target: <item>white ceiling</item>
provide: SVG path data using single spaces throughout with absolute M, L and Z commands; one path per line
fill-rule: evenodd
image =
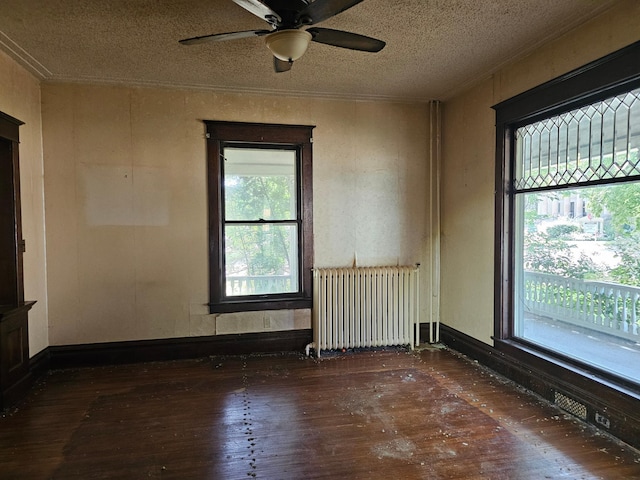
M 418 101 L 446 98 L 484 77 L 512 58 L 517 57 L 600 13 L 616 2 L 608 0 L 368 0 L 318 25 L 376 37 L 388 43 L 380 53 L 365 53 L 312 43 L 304 56 L 294 64 L 290 72 L 274 74 L 271 53 L 265 48 L 263 37 L 188 46 L 178 45 L 178 39 L 223 32 L 269 28 L 265 22 L 228 0 L 1 0 L 0 29 L 0 47 L 45 81 L 105 83 L 203 88 L 227 91 Z

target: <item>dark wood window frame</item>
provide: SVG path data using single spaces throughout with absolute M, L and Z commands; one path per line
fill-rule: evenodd
M 515 211 L 512 181 L 515 170 L 514 133 L 519 127 L 640 87 L 640 41 L 494 106 L 496 114 L 496 144 L 495 267 L 494 340 L 496 349 L 515 359 L 527 368 L 533 368 L 596 399 L 622 395 L 613 401 L 623 407 L 627 398 L 640 398 L 640 389 L 637 385 L 582 363 L 514 337 L 514 311 L 513 304 L 515 243 L 513 239 Z
M 205 121 L 207 136 L 207 144 L 209 233 L 210 313 L 218 313 L 265 310 L 311 308 L 312 300 L 313 230 L 312 186 L 312 126 L 215 121 Z M 278 147 L 292 148 L 296 150 L 298 163 L 297 167 L 299 239 L 298 248 L 299 280 L 300 289 L 297 293 L 254 296 L 231 297 L 226 295 L 223 258 L 224 253 L 223 212 L 224 186 L 222 180 L 221 153 L 225 146 L 254 146 L 259 148 Z

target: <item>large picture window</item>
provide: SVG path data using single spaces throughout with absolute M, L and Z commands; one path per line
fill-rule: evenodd
M 513 183 L 515 230 L 514 336 L 568 356 L 640 384 L 640 276 L 640 183 L 637 179 L 640 174 L 640 88 L 520 127 L 515 130 L 515 177 Z
M 210 258 L 210 305 L 213 312 L 310 307 L 310 271 L 312 263 L 311 174 L 311 127 L 217 122 L 207 121 L 209 166 Z
M 640 265 L 640 45 L 635 44 L 607 57 L 496 106 L 497 122 L 496 327 L 496 347 L 511 353 L 528 352 L 520 358 L 529 361 L 531 355 L 576 371 L 591 372 L 591 377 L 637 389 L 640 384 Z M 535 360 L 538 368 L 546 364 Z

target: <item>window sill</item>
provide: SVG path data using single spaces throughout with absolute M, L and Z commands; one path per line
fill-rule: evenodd
M 210 313 L 230 313 L 250 311 L 273 310 L 311 309 L 312 305 L 312 299 L 308 298 L 298 299 L 283 299 L 265 300 L 263 299 L 249 300 L 244 299 L 235 301 L 228 301 L 217 303 L 209 303 L 209 309 Z
M 613 391 L 637 401 L 640 400 L 640 386 L 595 368 L 570 359 L 561 357 L 542 348 L 517 339 L 494 339 L 495 349 L 511 357 L 519 362 L 524 368 L 536 370 L 552 377 L 557 382 L 566 383 L 568 388 L 576 388 L 600 396 L 607 393 L 603 391 L 598 394 L 599 390 L 607 390 L 609 395 Z

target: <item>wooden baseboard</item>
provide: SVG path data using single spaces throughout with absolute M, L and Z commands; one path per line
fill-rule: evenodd
M 629 444 L 635 448 L 640 448 L 640 413 L 638 409 L 640 398 L 637 393 L 622 386 L 614 385 L 602 380 L 596 380 L 593 374 L 568 365 L 563 365 L 556 361 L 551 361 L 533 353 L 519 352 L 506 353 L 452 328 L 441 324 L 440 336 L 442 343 L 487 367 L 551 402 L 556 404 L 556 395 L 560 394 L 585 406 L 587 411 L 585 421 Z
M 50 353 L 49 346 L 36 354 L 30 358 L 29 365 L 29 369 L 33 377 L 36 378 L 40 377 L 48 371 L 50 367 Z
M 308 329 L 300 330 L 195 337 L 101 343 L 97 344 L 54 346 L 49 347 L 49 366 L 54 369 L 116 364 L 201 358 L 214 355 L 236 355 L 256 353 L 268 353 L 297 351 L 303 352 L 306 345 L 312 341 L 312 331 Z

